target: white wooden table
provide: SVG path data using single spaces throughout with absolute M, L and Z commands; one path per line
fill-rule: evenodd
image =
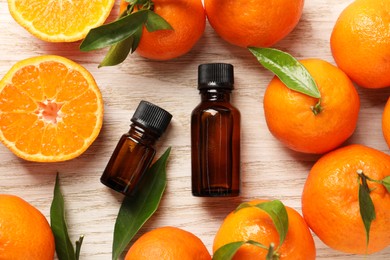
M 167 170 L 168 184 L 159 209 L 141 230 L 140 234 L 154 228 L 169 225 L 179 227 L 198 235 L 211 251 L 214 236 L 224 217 L 241 202 L 257 198 L 280 199 L 287 205 L 301 212 L 301 195 L 304 182 L 312 165 L 319 156 L 296 153 L 282 146 L 268 131 L 263 114 L 262 102 L 265 89 L 273 74 L 266 71 L 246 49 L 233 46 L 220 39 L 208 25 L 204 35 L 190 53 L 173 61 L 159 62 L 147 60 L 134 54 L 120 66 L 98 69 L 97 65 L 104 56 L 104 51 L 83 53 L 78 50 L 79 43 L 47 43 L 33 37 L 13 20 L 9 13 L 6 0 L 0 0 L 0 78 L 4 75 L 16 61 L 37 55 L 52 54 L 64 56 L 84 65 L 94 76 L 101 90 L 105 105 L 104 124 L 100 135 L 91 147 L 81 156 L 71 161 L 50 164 L 28 162 L 16 157 L 4 146 L 0 144 L 0 193 L 14 194 L 23 198 L 36 207 L 48 218 L 56 172 L 60 172 L 60 179 L 67 209 L 67 218 L 72 241 L 76 240 L 81 233 L 85 235 L 80 259 L 111 259 L 112 235 L 116 216 L 123 196 L 113 192 L 100 183 L 99 178 L 120 136 L 128 130 L 129 120 L 140 100 L 145 99 L 166 108 L 174 115 L 171 126 L 159 143 L 158 157 L 170 145 L 172 149 Z M 236 88 L 232 100 L 242 113 L 242 175 L 241 196 L 234 198 L 196 198 L 191 195 L 190 182 L 190 113 L 200 100 L 197 89 L 197 65 L 208 62 L 226 62 L 235 65 Z M 275 47 L 289 52 L 298 58 L 321 58 L 334 64 L 330 49 L 329 41 L 332 28 L 339 14 L 353 0 L 306 0 L 303 17 L 295 30 Z M 381 116 L 384 105 L 390 93 L 390 89 L 372 90 L 358 88 L 361 99 L 361 111 L 356 131 L 347 143 L 360 143 L 389 153 L 381 131 Z M 390 259 L 390 247 L 370 257 L 348 255 L 329 249 L 316 236 L 317 259 Z M 117 3 L 110 18 L 112 20 L 119 9 Z

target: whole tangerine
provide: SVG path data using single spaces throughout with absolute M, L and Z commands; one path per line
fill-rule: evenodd
M 213 250 L 214 253 L 221 247 L 232 242 L 253 240 L 268 247 L 273 242 L 276 249 L 279 244 L 279 235 L 274 225 L 270 216 L 264 211 L 255 207 L 247 207 L 232 212 L 225 218 L 218 231 L 214 239 Z M 315 259 L 316 251 L 314 241 L 309 229 L 301 215 L 294 209 L 285 206 L 288 217 L 288 231 L 285 239 L 278 252 L 280 260 L 286 259 L 293 260 L 303 259 L 308 260 Z M 250 260 L 265 259 L 268 250 L 252 245 L 246 244 L 241 246 L 233 258 L 233 260 Z M 267 201 L 263 200 L 254 200 L 248 203 L 254 205 Z
M 352 135 L 356 127 L 360 106 L 360 102 L 358 94 L 353 84 L 344 72 L 327 62 L 319 59 L 309 59 L 300 61 L 306 68 L 312 76 L 316 83 L 321 94 L 321 100 L 317 99 L 295 91 L 290 89 L 275 76 L 269 84 L 266 90 L 263 103 L 266 122 L 271 133 L 284 144 L 291 149 L 297 151 L 305 153 L 321 154 L 329 151 L 339 146 Z M 321 108 L 316 107 L 319 101 Z
M 390 86 L 390 1 L 386 0 L 355 0 L 342 11 L 333 29 L 330 40 L 332 53 L 337 65 L 355 82 L 362 87 L 371 88 L 381 88 Z
M 193 234 L 189 232 L 179 228 L 167 226 L 154 229 L 142 235 L 130 248 L 126 255 L 125 260 L 162 259 L 181 260 L 183 259 L 210 260 L 211 257 L 207 249 L 201 240 Z
M 54 237 L 48 222 L 43 214 L 38 209 L 19 197 L 12 195 L 0 194 L 0 259 L 29 259 L 50 260 L 54 259 L 55 247 Z
M 181 56 L 189 52 L 203 35 L 206 23 L 206 17 L 202 2 L 201 0 L 153 0 L 153 11 L 162 17 L 170 24 L 173 30 L 158 30 L 150 33 L 144 26 L 141 39 L 136 51 L 141 56 L 149 59 L 158 60 L 170 60 Z M 128 2 L 121 0 L 120 9 L 120 14 L 127 8 Z
M 302 14 L 304 4 L 304 0 L 269 0 L 265 1 L 249 0 L 204 0 L 207 17 L 209 22 L 218 35 L 231 44 L 243 47 L 268 47 L 274 45 L 285 37 L 295 28 L 299 21 Z
M 361 216 L 358 196 L 359 192 L 358 170 L 374 180 L 381 180 L 390 174 L 390 156 L 382 152 L 363 145 L 349 145 L 326 154 L 315 163 L 310 172 L 304 187 L 302 198 L 302 209 L 304 218 L 311 229 L 323 242 L 333 249 L 348 253 L 358 254 L 375 253 L 390 245 L 390 236 L 387 228 L 390 224 L 390 194 L 382 184 L 371 181 L 367 182 L 371 198 L 375 207 L 376 219 L 372 221 L 369 236 L 369 242 L 367 247 L 365 227 Z

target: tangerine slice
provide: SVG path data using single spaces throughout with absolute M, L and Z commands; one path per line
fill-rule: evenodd
M 59 56 L 45 55 L 27 59 L 17 63 L 11 68 L 0 82 L 0 140 L 16 155 L 29 161 L 52 162 L 70 160 L 80 155 L 89 147 L 99 134 L 103 120 L 103 100 L 99 89 L 92 75 L 80 65 L 68 59 Z
M 109 15 L 116 0 L 78 0 L 74 1 L 70 0 L 32 0 L 28 1 L 22 0 L 8 0 L 8 5 L 10 13 L 17 22 L 35 36 L 43 40 L 51 42 L 71 42 L 83 39 L 92 28 L 102 25 Z

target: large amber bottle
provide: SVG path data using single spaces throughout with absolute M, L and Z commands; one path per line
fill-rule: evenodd
M 191 117 L 191 145 L 192 167 L 192 194 L 195 196 L 236 196 L 239 194 L 240 178 L 240 112 L 230 102 L 231 93 L 234 87 L 234 78 L 233 67 L 231 64 L 219 63 L 201 64 L 198 69 L 198 87 L 201 97 L 201 102 L 193 111 Z

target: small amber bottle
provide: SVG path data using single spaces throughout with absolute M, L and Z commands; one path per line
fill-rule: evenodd
M 133 196 L 137 191 L 139 185 L 146 171 L 149 167 L 153 159 L 156 152 L 154 144 L 165 131 L 169 124 L 172 117 L 170 113 L 155 105 L 146 101 L 141 101 L 132 118 L 129 132 L 123 135 L 119 141 L 105 169 L 101 178 L 102 183 L 111 188 L 128 196 Z
M 234 82 L 233 66 L 231 64 L 219 63 L 201 64 L 198 69 L 198 87 L 201 97 L 201 103 L 193 110 L 191 118 L 191 145 L 192 167 L 192 194 L 195 196 L 235 196 L 239 195 L 240 178 L 240 112 L 230 102 L 230 97 Z

